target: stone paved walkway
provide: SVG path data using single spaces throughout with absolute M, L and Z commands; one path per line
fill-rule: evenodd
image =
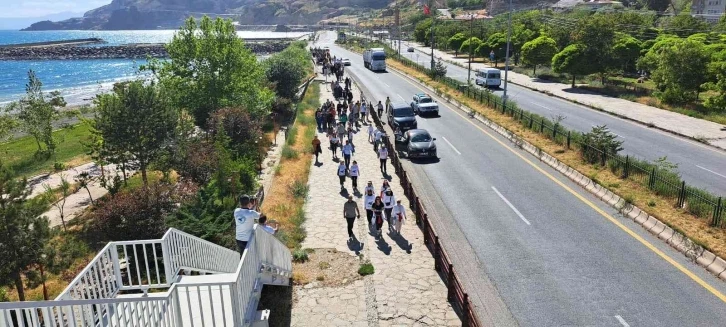
M 662 129 L 693 138 L 706 138 L 712 146 L 726 149 L 726 126 L 706 120 L 691 117 L 678 113 L 622 99 L 591 92 L 584 91 L 575 93 L 571 92 L 571 85 L 530 78 L 526 75 L 510 71 L 508 75 L 509 82 L 532 89 L 547 93 L 565 99 L 587 105 L 646 124 L 653 124 Z M 435 49 L 434 56 L 448 62 L 454 62 L 464 65 L 468 64 L 467 58 L 456 58 L 451 54 Z M 430 48 L 414 42 L 402 42 L 402 49 L 412 46 L 416 50 L 425 54 L 430 54 Z M 472 70 L 491 67 L 482 63 L 472 63 Z
M 403 225 L 401 236 L 393 236 L 385 232 L 387 228 L 384 223 L 384 236 L 378 241 L 372 236 L 364 219 L 357 220 L 355 229 L 357 240 L 348 243 L 346 223 L 342 216 L 342 208 L 348 192 L 353 192 L 350 179 L 346 181 L 346 191 L 341 191 L 336 173 L 337 163 L 332 160 L 331 152 L 325 147 L 320 157 L 323 165 L 312 165 L 309 181 L 310 190 L 305 208 L 307 237 L 302 247 L 307 248 L 334 248 L 354 255 L 361 254 L 373 264 L 375 273 L 351 284 L 336 288 L 317 288 L 309 284 L 295 289 L 297 301 L 293 306 L 292 326 L 460 326 L 460 320 L 446 299 L 447 291 L 446 287 L 433 268 L 435 261 L 423 243 L 423 234 L 417 226 L 411 212 L 406 213 L 412 218 Z M 360 167 L 359 188 L 363 189 L 367 181 L 371 179 L 378 192 L 384 178 L 388 177 L 395 195 L 409 211 L 408 202 L 389 162 L 388 171 L 392 176 L 385 176 L 378 170 L 379 164 L 371 144 L 367 143 L 367 134 L 363 127 L 353 139 L 357 147 L 351 160 L 357 160 Z M 321 102 L 334 97 L 328 87 L 321 87 Z M 361 194 L 354 194 L 362 215 L 366 217 Z M 318 134 L 324 145 L 328 142 L 324 134 Z M 361 94 L 354 85 L 353 94 Z

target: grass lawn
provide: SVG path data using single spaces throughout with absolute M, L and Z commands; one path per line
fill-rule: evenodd
M 29 177 L 54 170 L 54 163 L 59 162 L 64 164 L 68 167 L 76 166 L 90 161 L 90 159 L 85 153 L 85 149 L 81 142 L 86 140 L 90 135 L 90 127 L 86 124 L 80 124 L 61 129 L 54 132 L 54 137 L 58 140 L 58 144 L 55 154 L 51 156 L 41 155 L 36 155 L 37 145 L 34 138 L 30 136 L 26 136 L 12 140 L 8 142 L 0 144 L 0 161 L 11 168 L 14 172 L 16 176 L 25 176 Z
M 664 223 L 695 241 L 721 257 L 726 257 L 726 229 L 710 226 L 710 219 L 701 219 L 680 208 L 674 208 L 673 201 L 655 194 L 642 184 L 630 179 L 623 179 L 612 173 L 609 169 L 586 163 L 576 150 L 567 150 L 542 134 L 536 132 L 525 127 L 511 117 L 467 97 L 460 92 L 431 79 L 424 74 L 391 60 L 388 65 L 448 94 L 470 108 L 475 110 L 485 117 L 506 128 L 554 157 L 585 175 L 598 180 L 601 185 L 607 186 L 613 192 L 626 199 L 632 199 L 632 203 L 642 209 L 647 209 L 648 213 L 656 217 Z

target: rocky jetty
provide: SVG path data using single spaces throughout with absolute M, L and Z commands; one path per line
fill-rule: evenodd
M 0 48 L 0 60 L 62 60 L 85 59 L 146 59 L 147 57 L 156 58 L 167 58 L 168 54 L 163 44 L 131 44 L 127 45 L 94 47 L 84 46 L 59 46 L 37 47 L 16 47 Z M 284 50 L 289 44 L 289 42 L 265 42 L 261 43 L 246 43 L 253 53 L 260 54 L 268 54 L 278 52 Z

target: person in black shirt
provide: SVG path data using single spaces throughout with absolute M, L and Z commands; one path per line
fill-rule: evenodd
M 372 208 L 376 229 L 376 238 L 380 237 L 382 232 L 381 232 L 384 219 L 383 215 L 384 205 L 380 197 L 377 196 L 372 206 Z

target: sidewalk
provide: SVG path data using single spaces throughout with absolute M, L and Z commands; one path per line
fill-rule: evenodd
M 292 326 L 368 326 L 417 325 L 460 326 L 461 322 L 447 300 L 447 288 L 434 269 L 434 260 L 423 243 L 423 234 L 417 226 L 393 167 L 389 163 L 388 170 L 390 183 L 395 195 L 407 209 L 408 221 L 402 226 L 402 236 L 389 236 L 385 222 L 383 237 L 378 242 L 370 233 L 366 222 L 362 194 L 353 194 L 363 218 L 356 221 L 355 232 L 357 240 L 349 243 L 342 211 L 348 192 L 353 192 L 350 179 L 346 180 L 346 191 L 340 191 L 338 178 L 336 174 L 338 163 L 331 160 L 331 154 L 324 134 L 318 133 L 319 137 L 323 142 L 323 153 L 319 156 L 323 165 L 312 164 L 309 181 L 309 193 L 305 208 L 307 237 L 302 248 L 332 248 L 355 257 L 357 251 L 373 264 L 375 270 L 374 274 L 340 287 L 315 287 L 314 283 L 303 286 L 296 286 L 294 291 L 297 301 L 292 307 Z M 352 158 L 360 165 L 359 189 L 363 190 L 368 180 L 372 181 L 378 193 L 384 177 L 378 168 L 379 163 L 371 145 L 367 141 L 366 125 L 353 137 L 357 148 Z M 333 98 L 329 87 L 321 86 L 321 102 Z M 361 94 L 353 84 L 353 95 Z
M 509 82 L 571 101 L 589 106 L 648 125 L 654 125 L 660 129 L 684 136 L 696 139 L 707 139 L 709 144 L 722 149 L 726 149 L 726 126 L 705 120 L 691 117 L 678 113 L 622 99 L 583 90 L 578 90 L 573 93 L 570 84 L 565 84 L 536 79 L 523 74 L 510 71 L 508 75 Z M 434 56 L 443 60 L 464 65 L 468 64 L 467 58 L 454 58 L 454 55 L 435 49 Z M 432 52 L 430 48 L 414 42 L 403 42 L 402 46 L 406 47 L 411 46 L 416 50 L 428 55 Z M 491 67 L 482 63 L 472 63 L 472 70 Z

